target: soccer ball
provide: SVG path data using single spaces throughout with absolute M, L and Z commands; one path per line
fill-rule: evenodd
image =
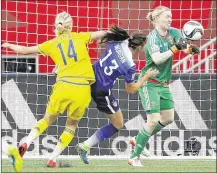
M 201 23 L 200 23 L 196 21 L 191 20 L 191 21 L 186 22 L 183 27 L 182 32 L 182 33 L 184 37 L 185 38 L 189 40 L 194 41 L 200 40 L 204 33 L 204 29 Z

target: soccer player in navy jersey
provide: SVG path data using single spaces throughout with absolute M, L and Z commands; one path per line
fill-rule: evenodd
M 130 37 L 127 32 L 120 28 L 115 25 L 111 26 L 111 32 L 109 32 L 101 39 L 101 44 L 106 44 L 106 48 L 103 54 L 93 65 L 93 67 L 96 79 L 95 83 L 91 85 L 91 94 L 93 99 L 97 105 L 98 110 L 105 113 L 109 119 L 110 123 L 102 127 L 95 132 L 92 136 L 82 143 L 76 144 L 76 149 L 80 156 L 82 160 L 85 164 L 90 164 L 87 157 L 89 151 L 91 147 L 109 138 L 119 131 L 123 126 L 123 116 L 117 101 L 112 94 L 112 89 L 117 78 L 121 76 L 125 79 L 125 89 L 127 93 L 132 94 L 136 92 L 148 79 L 157 75 L 159 71 L 149 69 L 145 75 L 135 83 L 134 78 L 136 71 L 136 66 L 133 60 L 133 55 L 138 55 L 139 52 L 143 50 L 146 40 L 146 35 L 142 33 L 137 33 Z

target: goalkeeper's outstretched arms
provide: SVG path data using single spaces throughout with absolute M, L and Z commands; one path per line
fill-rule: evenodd
M 155 69 L 156 70 L 148 69 L 146 73 L 142 78 L 141 76 L 141 79 L 136 82 L 133 82 L 129 83 L 125 82 L 125 89 L 128 94 L 132 94 L 136 93 L 141 86 L 147 81 L 151 78 L 156 76 L 159 72 L 159 71 Z

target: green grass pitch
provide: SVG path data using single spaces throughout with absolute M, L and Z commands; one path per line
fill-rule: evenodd
M 216 160 L 142 160 L 143 167 L 132 167 L 128 165 L 126 160 L 91 160 L 89 165 L 82 164 L 84 163 L 79 160 L 71 160 L 61 161 L 62 164 L 66 164 L 66 167 L 56 168 L 46 168 L 46 160 L 24 160 L 24 166 L 22 172 L 207 172 L 205 173 L 212 172 L 216 172 Z M 11 163 L 10 165 L 10 160 L 2 160 L 2 172 L 14 172 Z

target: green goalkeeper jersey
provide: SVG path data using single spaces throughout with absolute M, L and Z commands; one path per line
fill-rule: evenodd
M 171 27 L 168 31 L 167 37 L 163 38 L 163 37 L 159 35 L 158 31 L 155 28 L 153 31 L 149 33 L 147 42 L 145 47 L 145 51 L 146 65 L 142 70 L 141 75 L 143 76 L 149 68 L 156 69 L 159 71 L 159 74 L 153 78 L 151 79 L 154 79 L 159 82 L 167 82 L 171 79 L 172 75 L 172 62 L 173 56 L 168 59 L 168 60 L 161 64 L 157 65 L 153 62 L 151 55 L 156 52 L 160 51 L 161 53 L 165 52 L 169 50 L 171 46 L 173 46 L 176 41 L 182 37 L 181 31 L 175 28 Z

